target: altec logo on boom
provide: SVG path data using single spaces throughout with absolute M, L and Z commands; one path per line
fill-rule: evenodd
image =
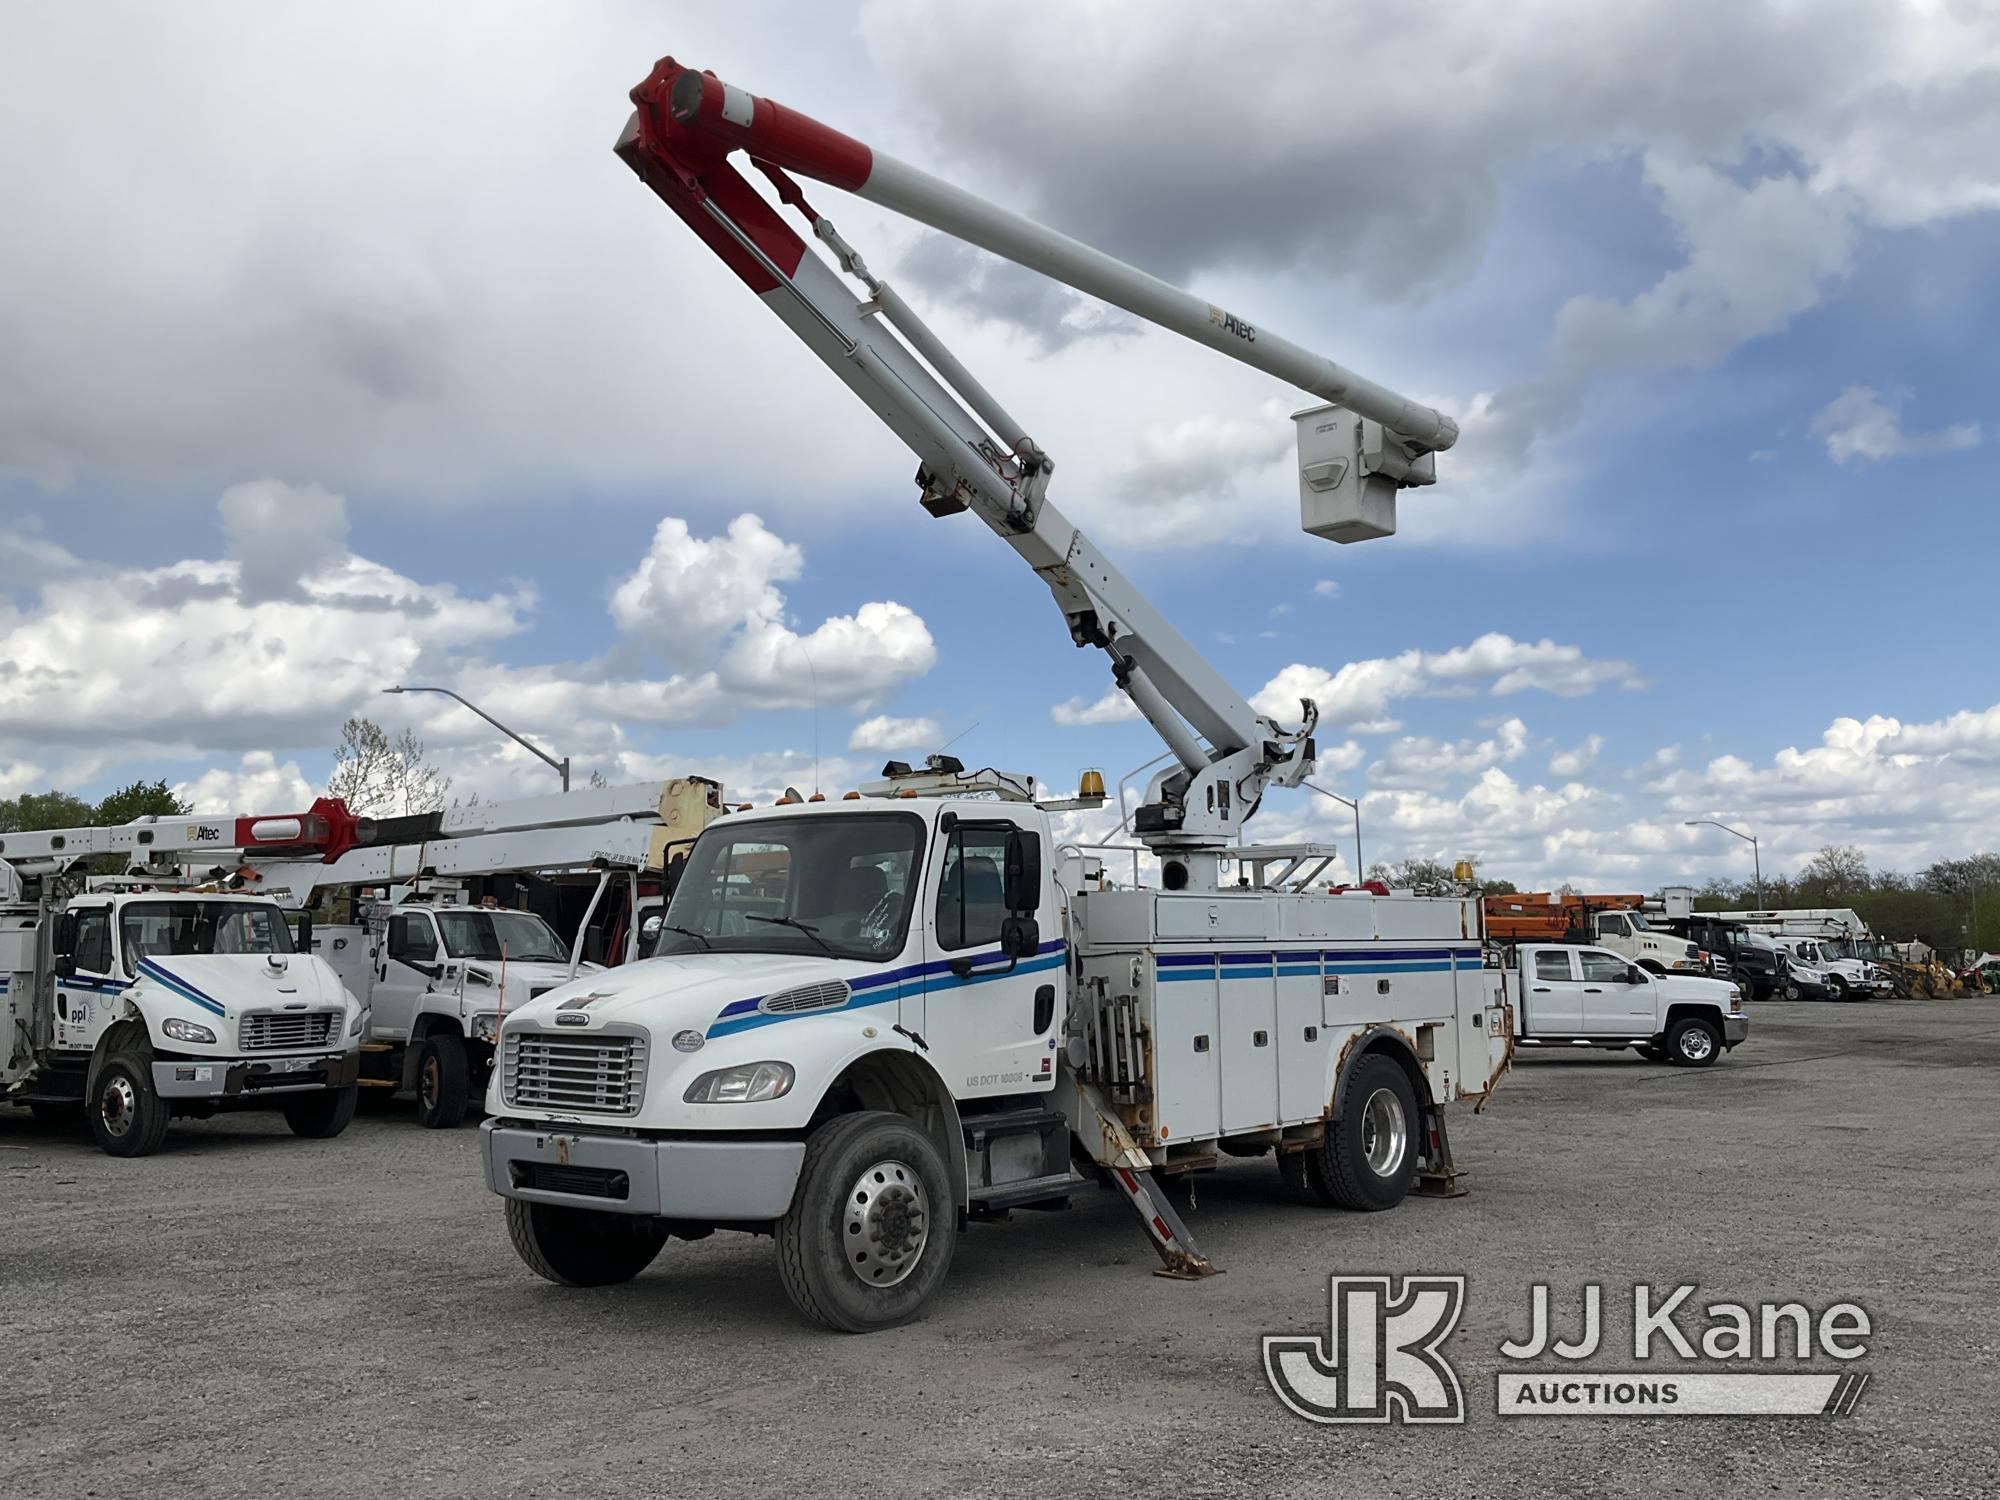
M 1866 1355 L 1873 1325 L 1866 1310 L 1853 1302 L 1833 1303 L 1816 1314 L 1803 1303 L 1708 1302 L 1695 1322 L 1693 1284 L 1663 1292 L 1645 1283 L 1632 1288 L 1632 1360 L 1645 1368 L 1616 1370 L 1573 1368 L 1603 1348 L 1603 1288 L 1589 1283 L 1582 1291 L 1577 1337 L 1567 1340 L 1552 1333 L 1549 1286 L 1538 1283 L 1530 1289 L 1528 1338 L 1502 1341 L 1497 1352 L 1507 1361 L 1557 1361 L 1526 1370 L 1503 1369 L 1496 1378 L 1496 1410 L 1500 1416 L 1627 1416 L 1846 1415 L 1853 1411 L 1871 1378 L 1866 1372 L 1797 1370 L 1796 1364 L 1819 1359 L 1850 1362 Z M 1267 1379 L 1288 1409 L 1317 1423 L 1463 1423 L 1465 1406 L 1457 1373 L 1441 1351 L 1464 1311 L 1466 1277 L 1410 1276 L 1397 1287 L 1387 1276 L 1332 1276 L 1328 1336 L 1268 1335 L 1262 1342 Z M 1716 1370 L 1716 1364 L 1793 1364 L 1792 1369 Z

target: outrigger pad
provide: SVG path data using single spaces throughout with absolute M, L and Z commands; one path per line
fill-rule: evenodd
M 1441 1107 L 1433 1102 L 1420 1107 L 1420 1119 L 1424 1132 L 1425 1147 L 1421 1158 L 1415 1191 L 1420 1196 L 1435 1198 L 1452 1198 L 1464 1196 L 1470 1191 L 1465 1181 L 1467 1174 L 1455 1167 Z

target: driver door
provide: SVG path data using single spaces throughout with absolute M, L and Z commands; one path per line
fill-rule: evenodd
M 925 937 L 921 987 L 906 986 L 900 1008 L 904 1026 L 925 1038 L 930 1062 L 960 1098 L 1036 1091 L 1054 1086 L 1054 1034 L 1059 1021 L 1066 956 L 1060 944 L 1059 915 L 1037 825 L 997 805 L 991 817 L 959 818 L 934 839 L 919 915 Z M 1010 956 L 1001 948 L 1002 927 L 1011 917 L 1032 919 L 1040 929 L 1034 955 Z M 1024 905 L 1009 907 L 1007 869 L 1009 836 L 1020 840 L 1021 884 L 1013 894 Z
M 1581 949 L 1576 956 L 1581 967 L 1581 1034 L 1595 1036 L 1650 1036 L 1654 1029 L 1654 996 L 1652 982 L 1631 982 L 1636 967 L 1621 955 L 1601 949 Z
M 112 925 L 113 913 L 109 906 L 72 906 L 74 975 L 55 977 L 55 1007 L 52 1022 L 56 1048 L 89 1051 L 111 1020 L 117 994 L 126 984 L 116 973 Z
M 372 1010 L 371 1033 L 380 1036 L 407 1040 L 422 999 L 441 970 L 441 948 L 434 919 L 428 910 L 408 909 L 396 912 L 390 917 L 370 1002 Z

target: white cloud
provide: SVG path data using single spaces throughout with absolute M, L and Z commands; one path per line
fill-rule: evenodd
M 1871 387 L 1848 387 L 1813 418 L 1812 433 L 1824 439 L 1830 458 L 1842 464 L 1853 458 L 1872 460 L 1967 450 L 1980 445 L 1983 431 L 1977 422 L 1961 422 L 1924 434 L 1905 434 L 1901 427 L 1900 412 L 1908 400 L 1906 393 L 1893 393 L 1886 398 Z
M 1313 592 L 1320 597 L 1330 598 L 1338 595 L 1340 591 L 1340 585 L 1338 581 L 1332 579 L 1322 578 L 1313 583 Z
M 1498 697 L 1534 689 L 1562 696 L 1581 696 L 1611 685 L 1633 690 L 1644 685 L 1632 663 L 1588 657 L 1580 647 L 1550 641 L 1525 642 L 1491 631 L 1464 646 L 1437 653 L 1409 650 L 1392 657 L 1352 661 L 1335 671 L 1300 663 L 1289 664 L 1250 699 L 1258 711 L 1285 723 L 1297 718 L 1302 696 L 1317 702 L 1324 723 L 1347 726 L 1362 732 L 1388 732 L 1400 726 L 1390 713 L 1395 700 L 1424 696 L 1462 696 L 1484 690 Z
M 1122 690 L 1114 687 L 1097 700 L 1086 703 L 1081 697 L 1074 697 L 1056 705 L 1051 712 L 1052 721 L 1062 727 L 1086 727 L 1133 721 L 1141 717 L 1138 709 Z
M 1550 774 L 1567 779 L 1577 777 L 1594 765 L 1605 742 L 1603 736 L 1594 733 L 1587 736 L 1584 741 L 1570 749 L 1555 752 L 1550 758 L 1549 766 Z
M 625 726 L 722 725 L 754 710 L 814 707 L 863 712 L 935 663 L 936 649 L 923 619 L 895 601 L 871 601 L 800 632 L 783 622 L 784 600 L 773 580 L 799 576 L 802 554 L 745 515 L 721 538 L 697 539 L 678 521 L 663 524 L 647 557 L 612 592 L 625 619 L 653 646 L 677 624 L 699 634 L 700 652 L 669 641 L 677 656 L 700 668 L 652 678 L 632 668 L 638 651 L 623 645 L 599 661 L 504 664 L 490 659 L 494 646 L 531 626 L 539 600 L 531 587 L 470 599 L 448 584 L 424 583 L 334 545 L 330 528 L 293 551 L 276 538 L 288 505 L 308 496 L 321 516 L 339 513 L 340 497 L 307 488 L 268 485 L 233 489 L 220 507 L 236 559 L 189 559 L 152 568 L 84 565 L 51 569 L 24 607 L 0 597 L 0 766 L 46 764 L 41 747 L 77 747 L 110 764 L 330 748 L 343 718 L 358 713 L 417 729 L 456 777 L 463 760 L 470 790 L 497 794 L 515 782 L 538 787 L 547 770 L 446 698 L 379 695 L 387 684 L 439 682 L 502 714 L 512 726 L 590 766 L 629 750 Z M 717 579 L 733 616 L 696 597 L 671 565 L 694 554 Z
M 305 811 L 320 793 L 293 759 L 279 765 L 273 755 L 265 750 L 246 753 L 234 768 L 212 767 L 195 777 L 172 784 L 171 791 L 197 812 L 212 814 Z
M 759 516 L 745 513 L 730 522 L 725 536 L 705 539 L 693 536 L 685 520 L 668 516 L 659 522 L 647 553 L 611 594 L 610 614 L 625 634 L 650 646 L 659 655 L 678 664 L 697 663 L 712 657 L 715 640 L 738 625 L 761 627 L 781 618 L 785 599 L 775 584 L 797 580 L 803 568 L 803 552 L 770 533 Z
M 230 486 L 217 502 L 228 556 L 238 562 L 240 594 L 246 603 L 302 598 L 301 580 L 330 569 L 347 557 L 348 522 L 345 499 L 318 485 L 294 486 L 269 479 Z
M 1528 748 L 1529 736 L 1524 722 L 1515 716 L 1500 723 L 1490 737 L 1476 741 L 1468 739 L 1450 742 L 1419 736 L 1406 736 L 1393 741 L 1370 768 L 1370 783 L 1380 787 L 1431 787 L 1441 782 L 1518 760 Z
M 936 742 L 940 732 L 937 722 L 929 717 L 906 717 L 876 716 L 864 720 L 856 725 L 849 738 L 849 750 L 867 750 L 888 752 L 926 748 Z

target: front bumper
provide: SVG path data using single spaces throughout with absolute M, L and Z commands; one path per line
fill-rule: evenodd
M 1731 1013 L 1723 1017 L 1724 1048 L 1732 1048 L 1744 1041 L 1747 1037 L 1749 1030 L 1749 1020 L 1747 1015 Z
M 773 1220 L 790 1207 L 805 1151 L 803 1140 L 750 1140 L 642 1139 L 636 1137 L 579 1133 L 548 1126 L 529 1126 L 489 1119 L 481 1125 L 481 1148 L 488 1188 L 504 1197 L 634 1215 L 712 1222 Z
M 248 1058 L 191 1058 L 156 1060 L 151 1065 L 155 1091 L 163 1098 L 194 1099 L 240 1098 L 350 1086 L 358 1079 L 360 1055 L 358 1047 L 341 1051 L 292 1056 Z

